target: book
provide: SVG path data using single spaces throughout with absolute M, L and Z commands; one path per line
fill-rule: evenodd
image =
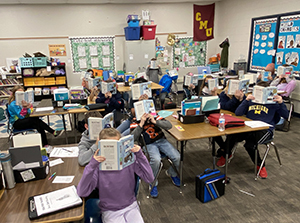
M 107 159 L 105 161 L 100 163 L 99 166 L 99 170 L 105 171 L 116 170 L 121 170 L 126 167 L 130 165 L 135 162 L 135 157 L 133 153 L 131 150 L 134 146 L 134 139 L 133 135 L 128 135 L 118 140 L 106 139 L 99 140 L 98 145 L 99 151 L 98 156 L 103 156 Z
M 70 98 L 73 99 L 86 99 L 87 97 L 86 93 L 84 91 L 82 86 L 73 86 L 75 87 L 71 87 L 70 90 Z
M 171 77 L 178 76 L 178 71 L 176 69 L 168 71 L 169 76 Z
M 256 83 L 257 79 L 257 75 L 252 73 L 248 73 L 244 75 L 244 79 L 249 79 L 250 83 L 249 81 L 249 84 L 253 84 Z
M 279 76 L 283 74 L 286 74 L 286 72 L 290 72 L 292 75 L 293 71 L 293 67 L 291 66 L 278 66 L 277 71 L 277 76 Z
M 202 96 L 204 97 L 200 97 L 202 98 L 201 111 L 208 111 L 215 110 L 219 109 L 219 97 L 217 96 Z
M 125 77 L 125 82 L 133 82 L 135 78 L 135 76 L 134 75 L 130 75 L 126 74 Z
M 33 103 L 34 101 L 34 90 L 28 90 L 24 92 L 22 91 L 16 91 L 15 94 L 16 105 L 22 105 L 22 100 L 26 101 L 28 103 Z
M 87 81 L 88 79 L 88 83 L 89 89 L 95 88 L 94 87 L 96 86 L 99 90 L 101 87 L 101 85 L 102 77 L 96 77 L 94 78 L 88 78 Z
M 141 117 L 144 113 L 150 113 L 154 115 L 155 114 L 156 116 L 156 112 L 153 100 L 144 100 L 136 102 L 134 104 L 135 113 L 137 121 L 139 121 Z
M 184 82 L 184 85 L 190 86 L 188 85 L 192 84 L 196 86 L 198 85 L 198 76 L 197 74 L 195 75 L 190 76 L 192 75 L 185 75 L 184 80 L 185 78 Z
M 103 82 L 105 81 L 101 82 L 101 91 L 104 95 L 107 92 L 112 92 L 110 93 L 115 94 L 117 93 L 117 89 L 116 86 L 117 86 L 116 82 Z
M 141 77 L 145 79 L 146 80 L 148 80 L 146 73 L 147 72 L 138 72 L 140 73 L 136 73 L 135 77 L 137 78 L 135 79 L 141 78 Z
M 151 86 L 151 82 L 145 82 L 141 83 L 133 84 L 131 85 L 132 99 L 134 100 L 138 100 L 141 95 L 145 94 L 149 97 L 147 98 L 151 98 L 152 96 Z
M 236 90 L 241 90 L 245 95 L 248 91 L 248 89 L 250 81 L 249 79 L 245 79 L 241 80 L 229 80 L 228 90 L 228 94 L 230 95 L 234 95 L 235 94 Z
M 274 96 L 277 95 L 277 87 L 275 86 L 270 86 L 268 87 L 258 86 L 257 85 L 253 87 L 253 96 L 256 98 L 252 101 L 259 104 L 272 104 L 277 103 L 273 101 Z
M 28 203 L 28 215 L 31 220 L 37 218 L 41 216 L 55 212 L 68 208 L 78 206 L 82 204 L 82 199 L 78 196 L 77 191 L 75 186 L 74 185 L 61 189 L 57 190 L 47 193 L 30 197 L 29 196 Z
M 214 89 L 216 86 L 218 89 L 218 79 L 217 78 L 215 79 L 208 79 L 208 88 L 210 91 Z
M 182 115 L 186 115 L 184 116 L 191 115 L 199 115 L 201 111 L 201 98 L 196 98 L 198 99 L 183 100 L 181 103 L 181 111 Z
M 88 120 L 89 138 L 91 140 L 97 140 L 98 137 L 101 130 L 105 128 L 113 127 L 114 121 L 114 117 L 113 113 L 108 113 L 108 114 L 103 117 L 104 118 L 94 117 L 89 117 Z
M 264 81 L 269 81 L 268 77 L 272 76 L 271 75 L 271 72 L 265 71 L 262 72 L 262 76 L 261 80 Z

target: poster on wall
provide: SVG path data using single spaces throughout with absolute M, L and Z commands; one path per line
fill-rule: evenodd
M 65 44 L 50 44 L 48 45 L 49 51 L 49 53 L 50 57 L 57 56 L 66 56 L 66 48 Z
M 300 43 L 300 36 L 299 32 L 300 22 L 300 14 L 296 15 L 286 16 L 280 18 L 280 23 L 278 37 L 278 44 L 275 62 L 275 67 L 277 70 L 277 67 L 283 64 L 287 64 L 288 65 L 293 66 L 294 73 L 299 73 L 300 67 L 299 63 Z
M 277 21 L 277 17 L 273 17 L 268 19 L 254 20 L 252 26 L 252 39 L 251 44 L 252 44 L 250 52 L 251 53 L 250 62 L 250 70 L 257 71 L 263 70 L 267 65 L 267 64 L 272 63 L 273 56 L 275 56 L 276 52 L 274 49 L 276 49 L 275 41 Z
M 193 37 L 180 37 L 178 38 L 177 38 L 174 45 L 173 46 L 173 68 L 178 68 L 202 66 L 206 65 L 206 58 L 207 42 L 205 41 L 197 42 L 199 41 L 193 41 Z
M 98 69 L 102 68 L 105 70 L 115 70 L 115 36 L 94 36 L 92 37 L 69 37 L 69 41 L 70 45 L 73 68 L 74 73 L 85 71 L 88 69 Z

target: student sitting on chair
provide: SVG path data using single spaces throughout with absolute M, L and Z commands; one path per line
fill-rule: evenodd
M 210 75 L 207 75 L 204 79 L 204 80 L 201 86 L 200 87 L 200 95 L 206 96 L 208 95 L 212 96 L 216 96 L 217 94 L 217 87 L 213 87 L 215 88 L 213 90 L 209 90 L 208 85 L 208 81 L 209 79 L 213 79 L 214 78 Z
M 154 178 L 151 168 L 147 159 L 138 145 L 135 145 L 131 150 L 134 154 L 136 159 L 134 163 L 118 171 L 103 171 L 99 170 L 99 164 L 105 160 L 105 157 L 98 155 L 99 149 L 97 149 L 88 165 L 84 169 L 83 175 L 78 185 L 77 190 L 79 196 L 83 197 L 87 197 L 95 188 L 99 188 L 99 200 L 100 198 L 99 206 L 102 212 L 102 220 L 104 223 L 111 222 L 136 222 L 140 223 L 144 222 L 140 212 L 138 204 L 135 195 L 135 187 L 136 183 L 135 174 L 142 178 L 147 183 L 153 182 Z M 119 140 L 121 137 L 120 133 L 114 128 L 106 128 L 101 131 L 99 135 L 99 140 L 106 139 L 110 139 Z M 96 143 L 98 146 L 98 139 Z
M 162 129 L 167 130 L 172 128 L 172 124 L 167 120 L 159 116 L 158 115 L 155 119 L 153 115 L 144 113 L 139 122 L 137 121 L 133 122 L 130 126 L 131 132 L 134 136 L 135 141 L 138 141 L 142 133 L 147 147 L 147 148 L 150 159 L 150 165 L 152 169 L 154 176 L 158 174 L 161 162 L 161 152 L 171 159 L 178 171 L 179 169 L 180 159 L 180 155 L 179 153 L 166 138 L 162 130 Z M 180 187 L 180 180 L 175 170 L 171 167 L 166 172 L 167 176 L 171 178 L 172 183 L 176 186 Z M 157 180 L 151 189 L 150 187 L 150 193 L 151 197 L 156 198 L 158 195 L 157 185 L 159 184 Z
M 192 96 L 198 96 L 199 90 L 199 86 L 197 85 L 195 86 L 194 84 L 186 85 L 185 84 L 185 74 L 184 76 L 183 85 L 183 89 L 185 94 L 185 98 L 183 99 L 187 98 L 185 99 L 191 99 Z M 187 75 L 192 75 L 190 76 L 194 75 L 192 73 L 188 73 Z
M 277 86 L 278 91 L 283 91 L 286 93 L 282 94 L 281 95 L 281 96 L 287 98 L 295 88 L 296 86 L 296 80 L 292 79 L 288 74 L 283 74 L 279 76 L 271 82 L 270 86 Z
M 28 103 L 23 100 L 21 105 L 16 105 L 15 96 L 16 91 L 20 91 L 24 92 L 24 88 L 23 87 L 18 85 L 14 87 L 12 91 L 12 95 L 10 96 L 8 101 L 9 101 L 7 108 L 10 115 L 10 119 L 9 121 L 16 130 L 36 129 L 41 135 L 42 141 L 42 145 L 47 147 L 48 143 L 47 137 L 45 131 L 46 131 L 52 134 L 56 137 L 62 134 L 63 130 L 60 131 L 54 130 L 44 122 L 38 117 L 29 117 L 33 110 L 33 107 L 31 103 Z
M 271 63 L 267 65 L 265 69 L 265 71 L 271 72 L 271 76 L 266 77 L 268 78 L 268 82 L 270 83 L 271 81 L 275 79 L 276 76 L 275 71 L 275 64 L 273 63 Z M 258 78 L 257 76 L 257 82 L 255 83 L 258 83 L 262 81 L 262 74 L 259 74 Z
M 268 130 L 262 130 L 228 135 L 227 138 L 230 151 L 229 156 L 231 155 L 231 151 L 236 143 L 245 140 L 244 146 L 248 153 L 253 163 L 255 163 L 255 148 L 259 142 L 263 142 L 272 138 L 275 124 L 279 121 L 280 117 L 288 118 L 288 111 L 283 101 L 281 96 L 275 95 L 273 99 L 276 103 L 274 104 L 258 104 L 251 101 L 255 99 L 253 95 L 249 94 L 245 100 L 239 105 L 234 114 L 238 116 L 246 115 L 246 117 L 252 120 L 257 120 L 265 122 L 271 125 Z M 217 162 L 217 166 L 221 166 L 225 165 L 225 153 L 224 150 L 220 160 Z M 263 167 L 258 175 L 262 178 L 267 178 L 267 172 L 265 167 Z M 258 170 L 262 162 L 258 152 L 257 163 L 257 168 Z M 261 82 L 257 85 L 265 86 L 265 82 Z
M 80 166 L 84 166 L 88 164 L 93 156 L 97 149 L 97 145 L 95 144 L 96 140 L 92 140 L 89 138 L 88 123 L 88 118 L 91 117 L 97 117 L 101 118 L 103 116 L 97 111 L 93 111 L 85 113 L 84 118 L 85 123 L 84 126 L 86 130 L 82 133 L 82 136 L 78 145 L 79 150 L 78 161 L 78 162 Z
M 161 65 L 157 65 L 156 67 L 156 59 L 154 58 L 152 58 L 150 62 L 152 66 L 148 65 L 146 70 L 146 74 L 148 78 L 148 80 L 158 84 L 159 82 L 159 76 L 163 75 L 162 74 L 162 72 L 160 66 Z

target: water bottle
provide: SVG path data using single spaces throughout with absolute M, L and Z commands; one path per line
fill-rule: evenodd
M 220 131 L 224 131 L 225 129 L 225 118 L 223 113 L 221 113 L 219 118 L 219 122 L 218 129 Z
M 6 184 L 6 188 L 9 189 L 11 189 L 15 187 L 15 180 L 13 171 L 11 163 L 11 158 L 10 154 L 6 153 L 1 153 L 0 156 L 0 160 L 2 165 L 3 173 L 4 171 L 4 176 Z

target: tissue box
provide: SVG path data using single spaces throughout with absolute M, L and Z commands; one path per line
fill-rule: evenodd
M 54 101 L 61 101 L 68 100 L 69 98 L 69 90 L 65 88 L 60 88 L 62 89 L 57 89 L 53 90 L 54 97 Z

